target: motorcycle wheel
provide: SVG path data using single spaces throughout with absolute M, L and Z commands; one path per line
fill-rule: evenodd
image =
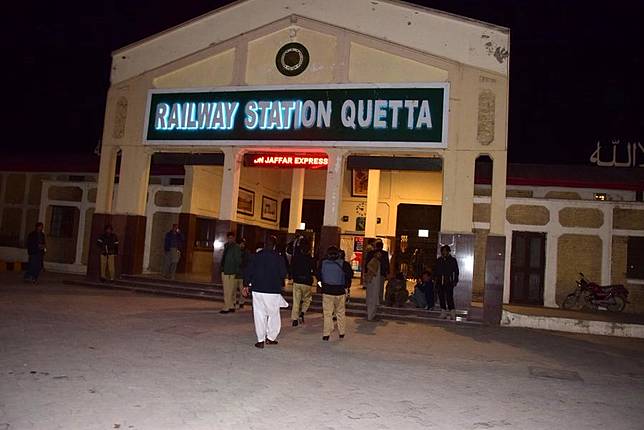
M 563 300 L 562 307 L 564 309 L 569 310 L 573 309 L 577 307 L 577 300 L 576 295 L 573 293 L 568 295 L 564 301 Z
M 626 304 L 624 299 L 623 298 L 619 296 L 615 296 L 614 298 L 614 302 L 606 305 L 606 307 L 609 311 L 614 312 L 620 312 L 624 309 Z

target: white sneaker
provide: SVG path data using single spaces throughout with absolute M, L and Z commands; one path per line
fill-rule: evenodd
M 446 311 L 445 310 L 441 310 L 441 315 L 440 313 L 439 319 L 447 319 L 448 317 L 448 315 Z

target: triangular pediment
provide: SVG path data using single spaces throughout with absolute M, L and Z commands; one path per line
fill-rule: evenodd
M 299 17 L 414 50 L 455 62 L 469 65 L 503 75 L 508 73 L 509 30 L 500 27 L 397 1 L 345 0 L 306 1 L 298 0 L 245 0 L 239 1 L 114 52 L 111 79 L 113 84 L 123 81 L 227 42 L 259 29 L 284 21 L 295 20 Z M 207 62 L 200 64 L 195 63 L 193 67 L 209 67 Z M 252 41 L 248 46 L 252 51 Z

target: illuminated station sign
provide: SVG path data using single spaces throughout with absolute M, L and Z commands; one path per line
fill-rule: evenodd
M 285 168 L 327 169 L 329 159 L 327 155 L 323 153 L 297 154 L 269 153 L 263 153 L 261 154 L 245 154 L 244 159 L 244 165 L 248 167 L 262 167 Z
M 374 142 L 390 142 L 406 146 L 446 147 L 447 135 L 448 83 L 431 84 L 373 85 L 338 85 L 303 87 L 236 87 L 213 91 L 200 91 L 180 92 L 173 90 L 152 90 L 149 95 L 146 134 L 146 141 L 155 144 L 166 142 L 186 142 L 191 145 L 208 144 L 212 142 L 238 144 L 242 141 L 251 141 L 256 144 L 277 142 L 281 145 L 296 145 L 300 142 L 316 142 L 322 146 L 331 146 L 338 142 L 359 142 L 368 145 Z

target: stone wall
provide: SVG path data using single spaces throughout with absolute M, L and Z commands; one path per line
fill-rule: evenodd
M 644 230 L 644 210 L 634 209 L 629 209 L 615 208 L 613 212 L 613 228 L 619 229 Z
M 631 283 L 628 282 L 626 277 L 627 263 L 628 237 L 624 236 L 613 236 L 612 240 L 611 283 L 625 285 L 629 292 L 628 302 L 624 312 L 631 313 L 644 313 L 644 285 Z
M 547 225 L 550 219 L 550 216 L 548 208 L 541 206 L 533 205 L 513 204 L 508 207 L 506 211 L 506 220 L 512 224 L 533 225 Z
M 475 203 L 473 209 L 473 222 L 490 222 L 490 204 L 484 203 Z
M 174 191 L 159 191 L 155 193 L 155 205 L 162 207 L 180 207 L 182 204 L 182 199 L 183 193 Z
M 487 237 L 490 231 L 481 229 L 474 229 L 475 238 L 474 251 L 473 276 L 472 283 L 472 290 L 473 298 L 482 300 L 485 286 L 485 267 L 486 251 Z
M 19 246 L 21 241 L 20 234 L 21 225 L 23 214 L 23 209 L 16 207 L 5 207 L 2 213 L 2 218 L 0 221 L 0 243 L 6 246 Z
M 81 188 L 73 186 L 51 186 L 48 191 L 48 198 L 51 200 L 78 202 L 82 201 L 82 195 L 83 193 Z
M 559 210 L 559 221 L 562 226 L 569 227 L 577 227 L 598 228 L 602 226 L 604 222 L 603 212 L 599 209 L 593 208 L 579 208 L 567 207 Z
M 575 200 L 580 200 L 581 196 L 577 192 L 567 191 L 548 191 L 545 196 L 545 198 L 550 199 L 554 199 Z
M 26 174 L 8 174 L 7 179 L 4 202 L 12 204 L 19 204 L 23 203 L 25 194 L 26 180 Z
M 579 276 L 579 272 L 583 272 L 588 279 L 598 282 L 601 280 L 602 248 L 602 241 L 599 236 L 574 234 L 564 234 L 559 237 L 557 255 L 556 302 L 560 305 L 565 297 L 574 290 L 576 286 L 575 282 Z

